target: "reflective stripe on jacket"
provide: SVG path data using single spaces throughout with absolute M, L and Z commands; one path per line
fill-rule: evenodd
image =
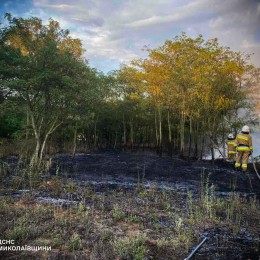
M 226 143 L 227 145 L 228 150 L 228 154 L 236 154 L 236 149 L 237 143 L 236 145 L 235 139 L 228 139 Z
M 252 138 L 249 134 L 242 132 L 238 134 L 236 138 L 237 150 L 238 151 L 251 151 L 253 150 L 252 143 Z
M 238 146 L 237 148 L 237 152 L 238 151 L 248 152 L 252 150 L 247 146 Z

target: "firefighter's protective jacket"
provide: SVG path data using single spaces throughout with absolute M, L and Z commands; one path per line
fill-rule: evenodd
M 252 139 L 251 135 L 250 134 L 245 132 L 243 132 L 239 133 L 236 137 L 236 141 L 235 141 L 237 145 L 237 151 L 246 152 L 253 152 Z
M 228 138 L 227 143 L 228 153 L 229 155 L 236 154 L 236 148 L 237 146 L 235 138 L 234 139 Z

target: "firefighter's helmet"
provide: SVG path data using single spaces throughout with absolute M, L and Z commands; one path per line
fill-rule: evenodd
M 234 139 L 234 135 L 235 134 L 231 133 L 229 134 L 228 135 L 229 140 L 230 139 Z
M 242 127 L 242 132 L 248 132 L 249 134 L 250 131 L 249 126 L 246 125 Z

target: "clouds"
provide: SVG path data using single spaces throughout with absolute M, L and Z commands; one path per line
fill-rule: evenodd
M 201 11 L 205 12 L 206 11 L 202 9 L 203 5 L 203 4 L 207 4 L 205 0 L 201 1 L 193 1 L 182 6 L 173 6 L 175 5 L 169 6 L 169 8 L 166 15 L 164 12 L 160 15 L 153 15 L 149 17 L 131 22 L 126 25 L 134 28 L 136 27 L 151 26 L 152 26 L 160 24 L 164 24 L 183 21 L 183 20 L 191 18 L 201 13 Z
M 260 5 L 260 1 L 248 0 L 232 0 L 228 1 L 226 0 L 223 5 L 218 6 L 215 2 L 214 9 L 216 13 L 216 16 L 210 20 L 209 27 L 210 31 L 209 32 L 209 37 L 218 37 L 221 43 L 227 46 L 230 46 L 232 50 L 241 51 L 247 53 L 254 53 L 252 58 L 252 62 L 256 65 L 260 67 L 260 37 L 258 37 L 259 33 L 260 15 L 259 11 Z
M 84 48 L 87 50 L 86 57 L 100 69 L 108 71 L 106 70 L 114 69 L 121 60 L 129 60 L 137 56 L 126 48 L 125 49 L 124 39 L 120 37 L 122 36 L 118 29 L 117 23 L 111 24 L 110 20 L 116 8 L 117 3 L 108 5 L 105 1 L 79 1 L 75 4 L 71 4 L 71 1 L 62 1 L 34 0 L 34 6 L 53 13 L 54 19 L 57 19 L 63 27 L 69 28 L 73 36 L 82 39 Z M 114 64 L 110 69 L 106 66 L 110 64 L 111 66 L 113 62 Z M 105 64 L 105 68 L 101 64 Z
M 89 25 L 93 24 L 97 26 L 102 26 L 104 20 L 100 14 L 94 3 L 90 1 L 77 1 L 77 3 L 73 3 L 70 1 L 61 1 L 57 0 L 53 1 L 47 0 L 33 0 L 33 4 L 36 9 L 41 9 L 48 13 L 52 15 L 58 16 L 70 23 L 74 28 L 77 23 L 81 23 L 83 26 L 89 24 Z
M 72 35 L 83 40 L 84 47 L 87 51 L 86 56 L 90 61 L 90 63 L 105 71 L 118 68 L 120 62 L 128 62 L 134 58 L 146 56 L 141 50 L 144 44 L 155 48 L 163 44 L 166 39 L 170 39 L 184 31 L 191 37 L 195 37 L 201 34 L 207 39 L 217 37 L 222 45 L 228 46 L 232 49 L 250 53 L 255 52 L 253 60 L 257 66 L 260 66 L 260 33 L 258 26 L 260 23 L 260 1 L 252 0 L 172 0 L 80 0 L 75 1 L 67 0 L 26 0 L 27 11 L 25 13 L 23 8 L 18 6 L 18 1 L 3 1 L 8 4 L 7 9 L 16 9 L 16 13 L 22 16 L 38 16 L 46 21 L 49 17 L 59 21 L 62 27 L 70 29 Z

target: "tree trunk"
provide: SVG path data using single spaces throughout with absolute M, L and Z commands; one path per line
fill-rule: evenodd
M 95 120 L 94 127 L 94 149 L 98 148 L 97 147 L 97 120 Z
M 28 143 L 29 139 L 29 131 L 30 121 L 30 117 L 28 109 L 27 108 L 26 117 L 26 136 L 25 140 L 26 150 L 25 158 L 28 159 L 29 155 Z
M 44 118 L 42 117 L 40 121 L 38 127 L 36 124 L 35 118 L 32 112 L 28 111 L 30 112 L 31 121 L 34 132 L 36 143 L 35 151 L 31 159 L 30 164 L 31 171 L 38 172 L 40 169 L 43 157 L 44 150 L 47 142 L 47 140 L 50 135 L 62 122 L 58 123 L 57 122 L 57 117 L 52 123 L 47 130 L 46 126 L 44 130 L 43 129 Z
M 214 146 L 213 148 L 211 145 L 211 152 L 212 162 L 214 162 L 215 158 Z
M 72 157 L 74 161 L 77 146 L 77 126 L 74 130 L 73 143 L 73 148 Z
M 224 115 L 222 115 L 222 143 L 223 151 L 223 155 L 226 159 L 226 148 L 225 143 L 226 145 L 225 130 L 224 119 Z
M 203 158 L 204 151 L 205 139 L 204 134 L 202 137 L 201 150 L 200 156 L 200 160 L 204 159 Z
M 39 159 L 40 145 L 41 141 L 40 143 L 40 138 L 38 137 L 36 137 L 36 145 L 35 150 L 31 158 L 30 165 L 31 170 L 35 170 L 35 169 L 38 164 Z
M 131 117 L 130 122 L 130 140 L 131 150 L 133 150 L 134 142 L 134 133 L 133 124 L 133 120 Z
M 32 113 L 30 113 L 30 114 L 32 125 L 34 132 L 36 143 L 36 145 L 35 150 L 32 156 L 30 163 L 30 171 L 34 171 L 39 169 L 37 169 L 39 162 L 39 156 L 41 144 L 40 135 L 40 131 L 42 124 L 43 119 L 37 129 L 35 122 L 35 119 Z
M 162 154 L 162 119 L 161 110 L 159 107 L 158 112 L 158 118 L 159 134 L 159 140 L 158 147 L 159 155 L 161 158 Z
M 211 148 L 210 146 L 211 153 L 212 161 L 214 164 L 215 158 L 214 143 L 213 139 L 214 141 L 214 137 L 209 138 L 211 139 Z
M 168 152 L 171 157 L 172 155 L 172 131 L 171 126 L 170 113 L 168 109 L 167 119 L 168 127 L 168 144 L 169 142 L 168 147 Z
M 194 139 L 194 158 L 198 158 L 198 138 L 199 132 L 198 134 L 199 130 L 199 124 L 197 121 L 196 126 L 196 127 Z
M 125 114 L 123 114 L 123 147 L 125 151 L 126 147 L 126 133 L 127 135 L 126 131 L 126 127 Z
M 192 139 L 192 118 L 190 115 L 189 133 L 189 145 L 188 158 L 190 158 L 191 151 Z
M 47 140 L 49 136 L 49 132 L 48 134 L 46 134 L 43 141 L 41 145 L 41 148 L 39 158 L 39 163 L 38 168 L 39 168 L 43 158 L 44 150 L 46 146 Z
M 158 126 L 157 113 L 155 108 L 155 129 L 156 143 L 156 147 L 158 147 L 159 143 L 159 137 L 158 130 Z
M 180 129 L 180 154 L 183 155 L 184 155 L 185 147 L 185 114 L 183 110 L 181 113 Z
M 116 149 L 117 143 L 117 139 L 118 133 L 116 132 L 114 145 L 113 148 Z

